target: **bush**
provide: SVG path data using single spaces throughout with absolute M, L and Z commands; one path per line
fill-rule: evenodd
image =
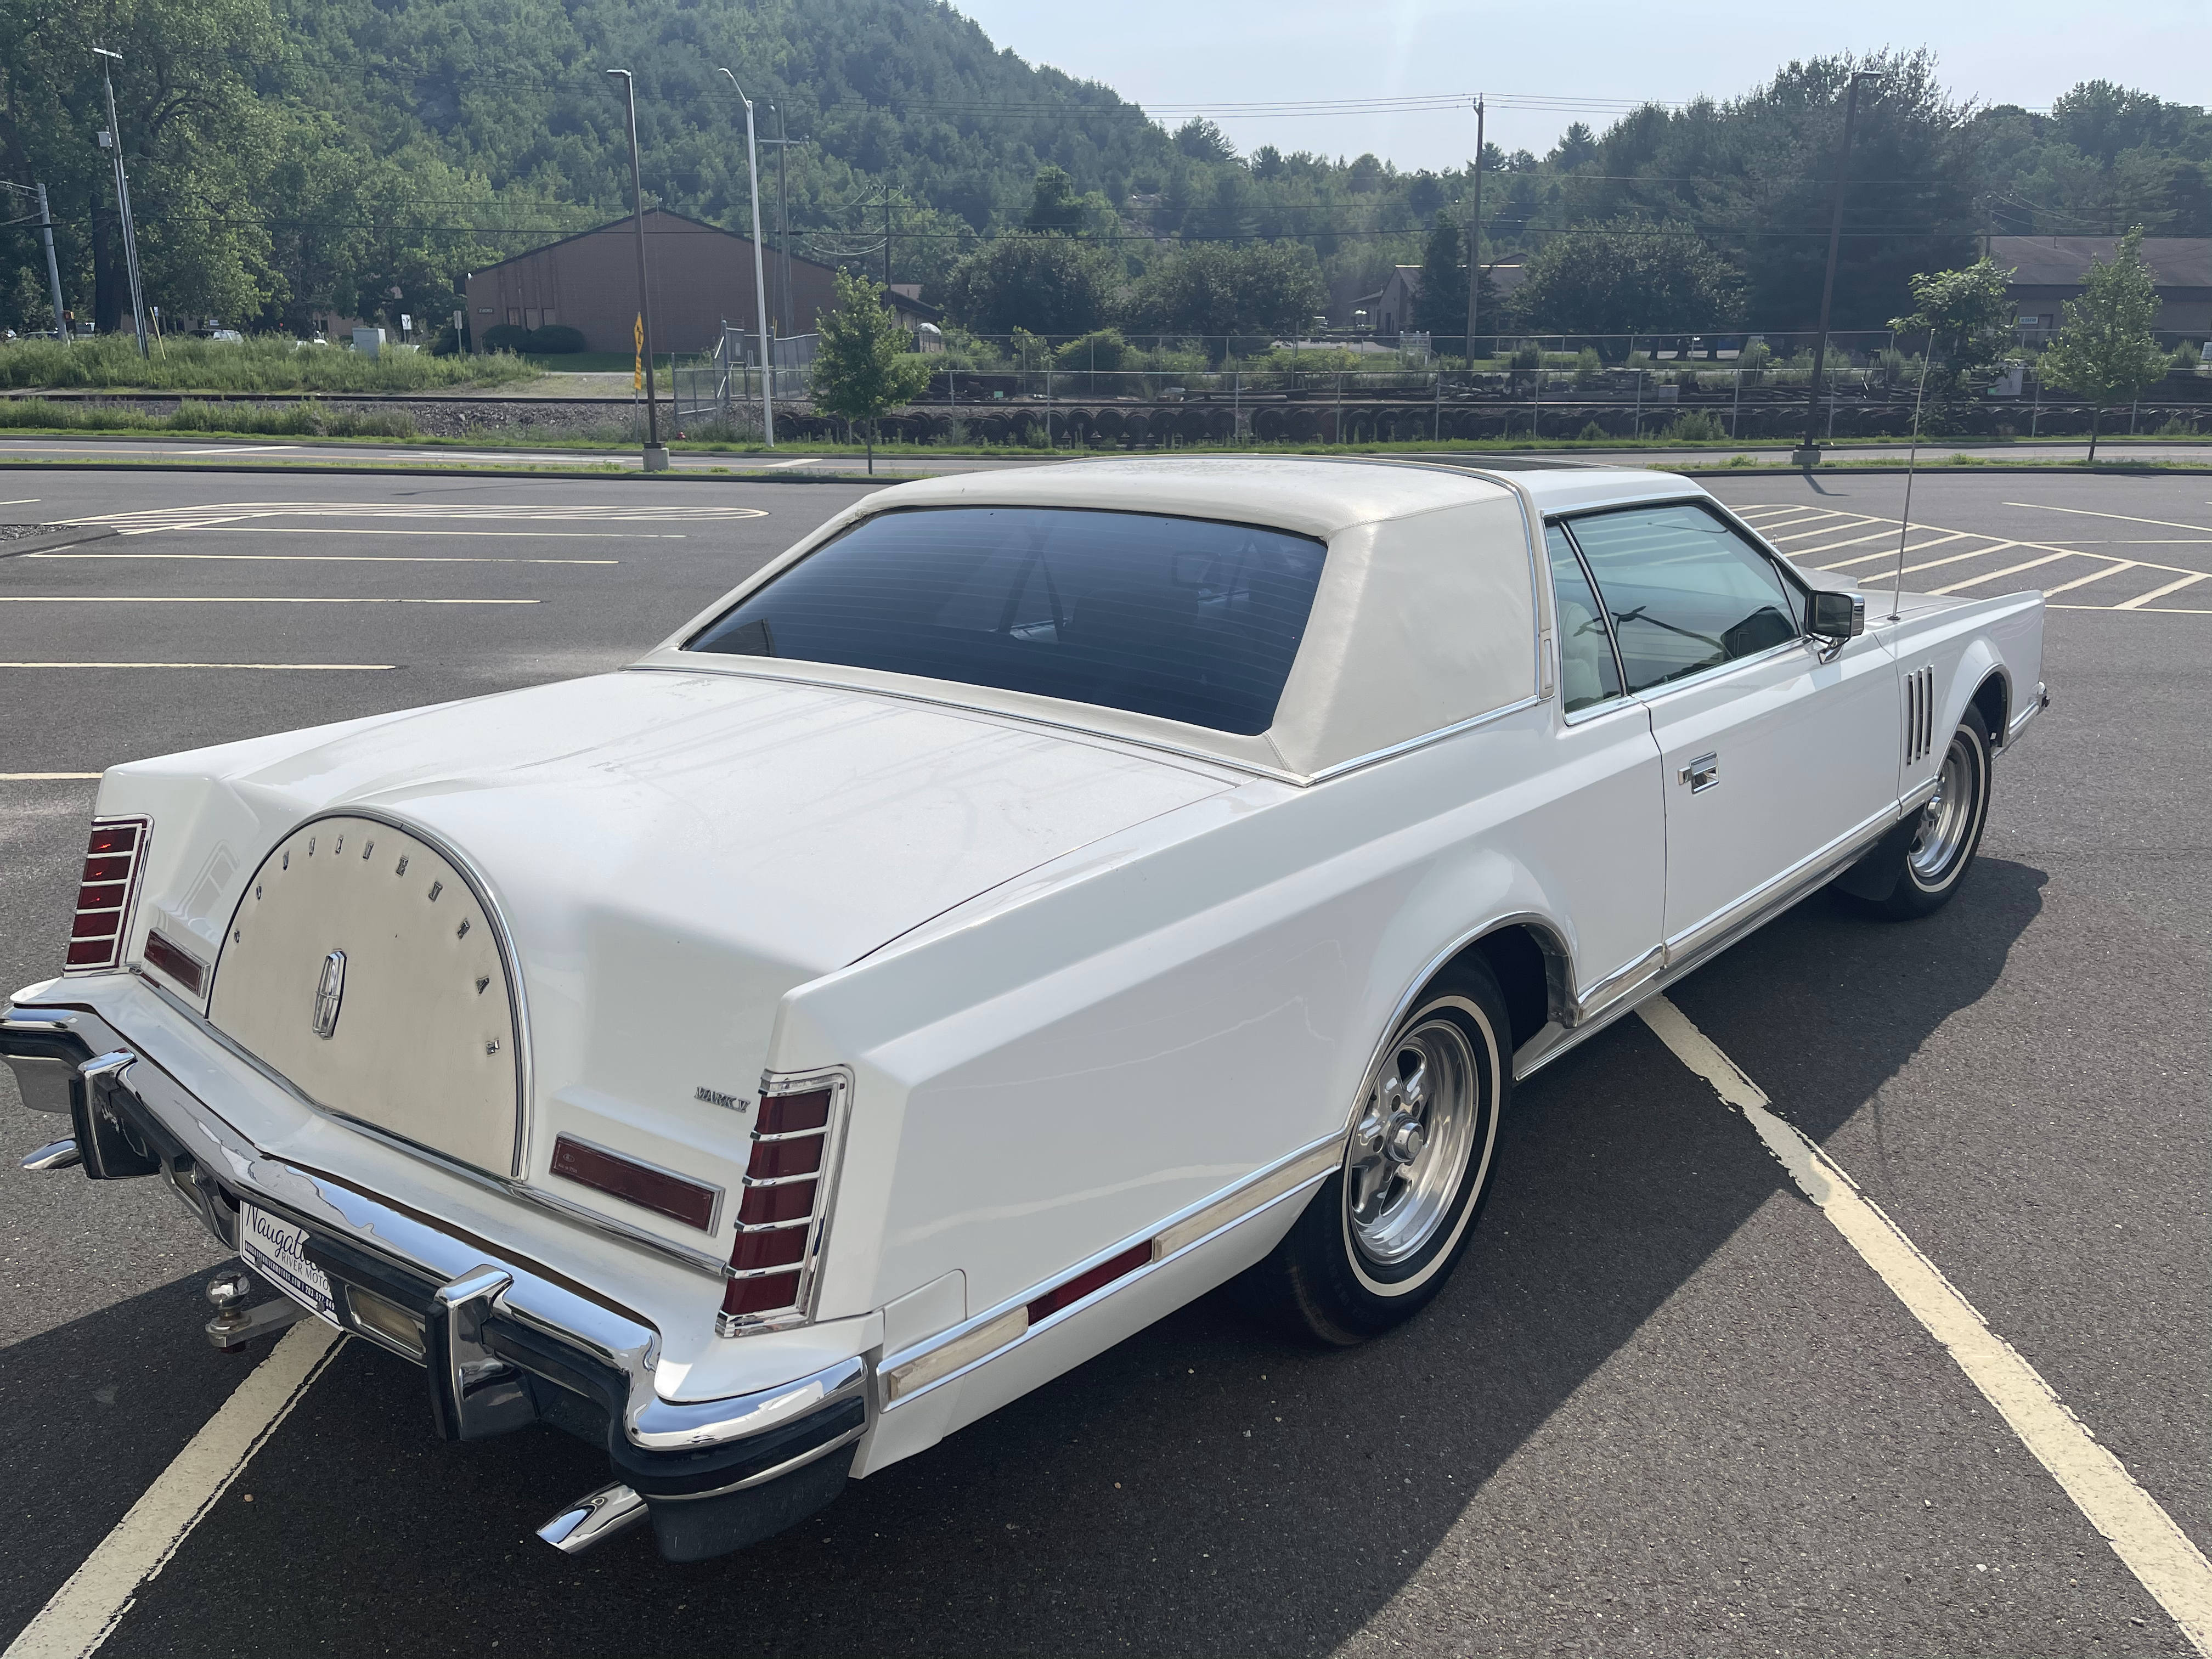
M 1587 422 L 1577 435 L 1579 440 L 1584 441 L 1601 441 L 1607 440 L 1611 435 L 1594 419 Z
M 1603 366 L 1599 353 L 1593 348 L 1585 347 L 1577 356 L 1574 362 L 1575 380 L 1577 386 L 1587 386 L 1595 382 L 1603 372 Z
M 532 353 L 552 355 L 578 353 L 586 349 L 585 337 L 580 331 L 569 325 L 553 324 L 529 331 L 520 349 Z
M 1106 328 L 1085 334 L 1060 347 L 1054 355 L 1055 366 L 1062 368 L 1109 372 L 1121 370 L 1129 352 L 1128 343 L 1118 329 Z
M 2199 347 L 2193 343 L 2184 340 L 2177 348 L 2171 357 L 2171 367 L 2174 371 L 2192 372 L 2202 367 L 2202 354 Z
M 489 352 L 520 352 L 526 349 L 531 332 L 519 325 L 502 323 L 484 331 L 482 338 L 483 347 Z
M 1771 349 L 1765 341 L 1757 341 L 1744 348 L 1740 353 L 1737 364 L 1744 385 L 1755 386 L 1765 383 L 1772 356 Z
M 1704 442 L 1724 441 L 1728 435 L 1723 423 L 1711 412 L 1695 410 L 1679 415 L 1660 434 L 1666 439 L 1680 442 Z

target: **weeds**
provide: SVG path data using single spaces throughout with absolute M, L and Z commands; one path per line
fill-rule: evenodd
M 297 436 L 415 438 L 418 430 L 413 419 L 403 412 L 334 410 L 307 403 L 287 405 L 239 405 L 183 401 L 173 413 L 154 414 L 118 405 L 63 404 L 37 398 L 0 402 L 0 428 L 107 432 L 184 432 Z
M 306 345 L 273 336 L 229 343 L 191 338 L 165 341 L 149 359 L 139 359 L 133 337 L 115 334 L 75 341 L 23 340 L 0 347 L 0 389 L 116 387 L 239 392 L 418 391 L 465 385 L 501 385 L 537 378 L 544 371 L 511 353 L 435 358 L 425 351 L 386 351 L 374 358 L 341 347 Z

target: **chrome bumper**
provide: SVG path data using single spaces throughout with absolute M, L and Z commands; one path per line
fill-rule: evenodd
M 426 1367 L 434 1422 L 444 1438 L 477 1440 L 544 1419 L 597 1438 L 603 1417 L 606 1446 L 619 1476 L 649 1500 L 678 1504 L 756 1487 L 852 1445 L 866 1429 L 870 1363 L 852 1357 L 777 1386 L 730 1398 L 679 1403 L 660 1399 L 653 1384 L 661 1339 L 651 1324 L 584 1293 L 532 1263 L 501 1254 L 337 1178 L 268 1157 L 96 1015 L 83 1009 L 9 1006 L 0 1022 L 0 1057 L 26 1060 L 27 1103 L 70 1113 L 84 1172 L 94 1180 L 159 1175 L 228 1248 L 238 1249 L 240 1205 L 246 1201 L 304 1230 L 308 1258 L 331 1282 L 340 1328 Z M 55 1058 L 81 1049 L 64 1079 L 56 1075 Z

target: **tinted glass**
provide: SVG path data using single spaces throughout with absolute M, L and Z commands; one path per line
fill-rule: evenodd
M 1306 624 L 1326 550 L 1321 541 L 1250 526 L 1138 514 L 1056 508 L 965 507 L 898 511 L 868 518 L 750 595 L 690 641 L 688 649 L 860 666 L 1068 699 L 1249 735 L 1267 729 Z
M 1621 681 L 1611 641 L 1595 593 L 1565 530 L 1555 525 L 1547 526 L 1547 543 L 1553 580 L 1564 707 L 1570 714 L 1622 695 Z
M 1596 514 L 1572 520 L 1572 530 L 1610 615 L 1630 691 L 1637 691 L 1769 649 L 1799 635 L 1792 592 L 1765 556 L 1716 517 L 1692 505 L 1680 505 Z

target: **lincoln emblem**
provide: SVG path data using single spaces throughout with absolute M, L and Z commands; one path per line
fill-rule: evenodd
M 312 1026 L 317 1035 L 325 1039 L 332 1038 L 338 1021 L 344 982 L 345 957 L 343 950 L 331 950 L 324 959 L 316 995 Z

